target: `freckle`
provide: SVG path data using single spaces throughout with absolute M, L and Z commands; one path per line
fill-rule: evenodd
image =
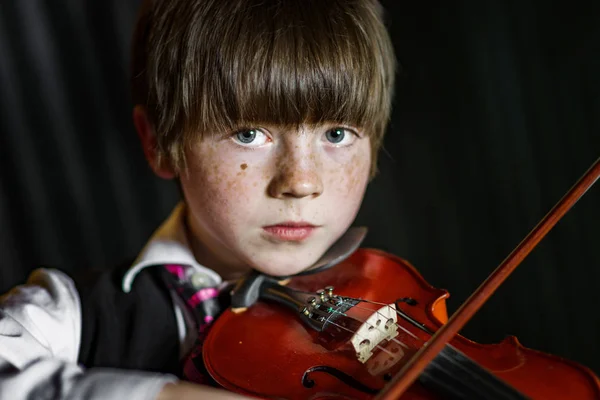
M 240 165 L 240 167 L 243 171 L 244 170 L 249 166 L 245 163 L 244 163 Z

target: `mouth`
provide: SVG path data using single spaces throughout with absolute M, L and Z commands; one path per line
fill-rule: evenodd
M 287 221 L 273 225 L 265 226 L 262 229 L 271 237 L 283 241 L 294 241 L 299 242 L 304 240 L 311 236 L 315 230 L 320 227 L 306 222 Z

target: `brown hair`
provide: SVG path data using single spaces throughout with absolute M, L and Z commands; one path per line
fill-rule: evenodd
M 391 42 L 383 22 L 383 12 L 378 0 L 145 0 L 142 5 L 133 40 L 132 91 L 134 103 L 145 105 L 156 130 L 159 156 L 168 158 L 176 169 L 185 167 L 184 146 L 208 132 L 221 132 L 252 123 L 271 123 L 290 126 L 305 123 L 333 122 L 349 124 L 363 128 L 370 137 L 373 150 L 373 175 L 376 169 L 376 157 L 389 119 L 394 83 L 396 63 Z

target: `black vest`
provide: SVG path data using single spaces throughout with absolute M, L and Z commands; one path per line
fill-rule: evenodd
M 124 266 L 110 271 L 87 271 L 73 277 L 81 300 L 82 308 L 82 335 L 78 362 L 87 368 L 103 367 L 140 370 L 173 374 L 181 378 L 180 345 L 172 298 L 158 268 L 148 267 L 139 272 L 134 281 L 130 292 L 126 293 L 121 289 L 123 277 L 131 264 L 127 262 Z

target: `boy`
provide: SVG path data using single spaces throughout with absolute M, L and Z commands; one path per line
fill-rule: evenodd
M 253 269 L 272 275 L 292 275 L 309 267 L 349 228 L 360 206 L 369 179 L 374 175 L 377 153 L 389 117 L 395 66 L 392 46 L 382 22 L 382 11 L 376 0 L 150 0 L 143 3 L 133 42 L 133 119 L 145 155 L 154 173 L 164 179 L 178 179 L 184 199 L 156 232 L 132 264 L 84 280 L 53 270 L 36 270 L 26 284 L 3 296 L 0 318 L 0 399 L 85 399 L 126 398 L 134 399 L 239 398 L 223 391 L 177 380 L 193 376 L 195 383 L 203 379 L 201 368 L 187 357 L 226 304 L 227 292 L 219 289 Z

